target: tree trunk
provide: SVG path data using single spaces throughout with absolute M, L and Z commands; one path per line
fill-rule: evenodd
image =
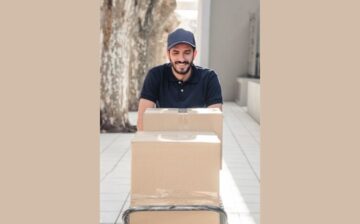
M 100 116 L 101 132 L 126 132 L 135 131 L 134 127 L 130 125 L 128 118 L 128 104 L 129 64 L 129 50 L 128 37 L 132 30 L 131 16 L 133 18 L 133 8 L 134 1 L 128 0 L 104 0 L 101 9 L 101 21 L 102 41 L 101 64 L 100 70 L 101 74 L 101 89 L 100 112 Z
M 137 110 L 139 93 L 145 76 L 148 69 L 157 64 L 164 63 L 166 59 L 165 54 L 167 33 L 173 30 L 179 23 L 174 14 L 176 4 L 176 0 L 103 0 L 103 4 L 101 8 L 101 40 L 102 44 L 100 73 L 101 73 L 100 123 L 102 132 L 127 132 L 134 131 L 136 128 L 130 125 L 128 117 L 128 109 Z
M 179 23 L 174 13 L 176 6 L 176 0 L 143 0 L 135 4 L 135 19 L 136 23 L 134 28 L 134 32 L 131 36 L 130 46 L 131 45 L 129 73 L 129 110 L 134 111 L 138 110 L 138 105 L 139 97 L 144 78 L 149 68 L 166 61 L 165 55 L 167 34 L 175 28 Z

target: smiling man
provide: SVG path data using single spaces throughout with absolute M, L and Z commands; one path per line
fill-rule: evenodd
M 182 29 L 178 29 L 169 34 L 167 42 L 167 53 L 170 63 L 164 64 L 150 69 L 144 81 L 143 87 L 141 92 L 138 110 L 138 118 L 137 127 L 139 131 L 143 130 L 143 114 L 146 109 L 151 107 L 168 108 L 181 108 L 216 107 L 222 109 L 222 101 L 221 87 L 216 73 L 212 70 L 193 65 L 193 62 L 197 54 L 195 40 L 193 33 Z

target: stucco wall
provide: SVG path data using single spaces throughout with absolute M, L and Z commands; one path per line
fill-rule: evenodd
M 258 0 L 227 0 L 223 1 L 217 0 L 212 0 L 210 6 L 210 14 L 208 54 L 208 67 L 209 67 L 217 71 L 222 87 L 224 101 L 234 101 L 236 93 L 236 78 L 240 75 L 246 75 L 248 70 L 249 38 L 249 15 L 254 12 L 258 13 L 260 1 Z

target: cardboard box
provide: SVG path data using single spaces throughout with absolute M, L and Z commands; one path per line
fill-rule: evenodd
M 218 213 L 209 211 L 188 211 L 166 212 L 162 211 L 160 212 L 142 212 L 134 213 L 130 215 L 130 223 L 133 224 L 220 224 L 220 216 Z
M 143 119 L 143 131 L 185 131 L 208 132 L 212 132 L 216 133 L 222 143 L 223 129 L 223 115 L 221 110 L 217 108 L 190 108 L 186 109 L 166 108 L 149 108 L 144 112 Z M 222 159 L 220 156 L 220 163 Z
M 213 133 L 179 132 L 138 132 L 132 140 L 131 189 L 131 207 L 145 205 L 219 205 L 220 139 Z M 161 212 L 137 212 L 130 215 L 130 224 L 220 224 L 220 216 L 218 213 L 209 211 L 175 211 L 167 212 L 163 211 Z
M 219 194 L 220 150 L 220 141 L 217 136 L 213 133 L 177 132 L 138 132 L 132 140 L 131 191 L 132 195 L 146 195 L 150 196 L 167 195 L 169 196 L 183 194 L 182 197 L 187 197 L 189 192 L 194 193 L 208 192 Z

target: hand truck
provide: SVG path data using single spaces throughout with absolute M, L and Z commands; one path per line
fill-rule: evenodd
M 208 205 L 145 205 L 143 206 L 137 206 L 131 207 L 124 212 L 122 216 L 123 222 L 123 224 L 130 224 L 130 214 L 137 212 L 142 212 L 151 211 L 155 212 L 160 211 L 210 211 L 219 213 L 220 217 L 220 224 L 227 224 L 227 215 L 222 205 L 218 206 Z

